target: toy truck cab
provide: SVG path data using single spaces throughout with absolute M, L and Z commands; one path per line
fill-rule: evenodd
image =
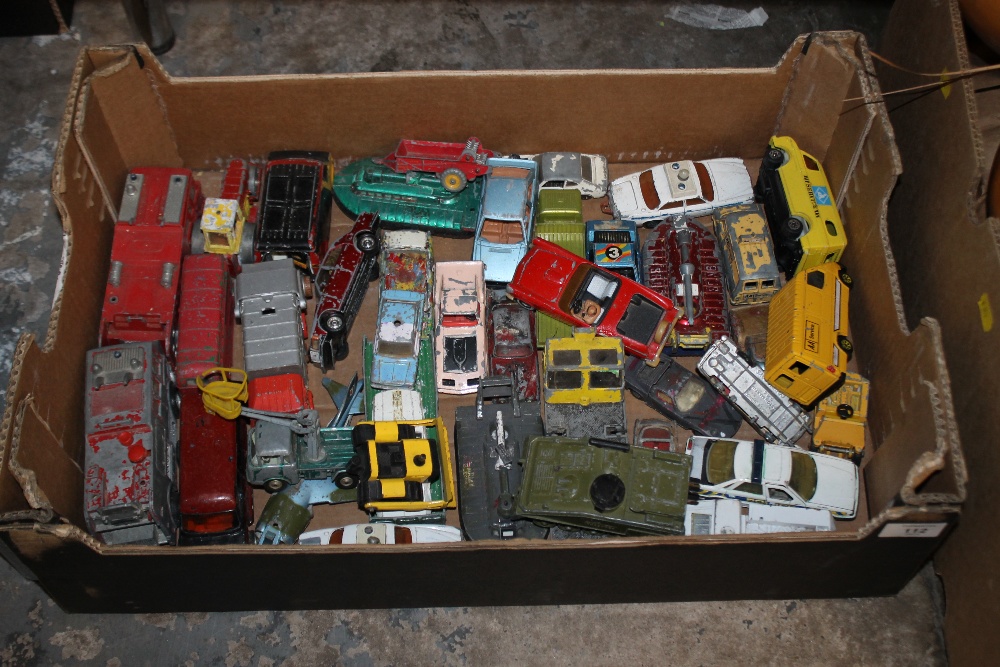
M 857 373 L 847 372 L 843 384 L 819 402 L 815 410 L 813 439 L 809 449 L 822 453 L 849 459 L 859 465 L 864 453 L 865 441 L 865 426 L 867 419 L 870 385 L 869 381 Z
M 245 227 L 251 223 L 252 207 L 258 195 L 258 166 L 245 160 L 235 159 L 230 162 L 224 177 L 221 196 L 217 198 L 206 198 L 200 225 L 205 253 L 233 255 L 238 253 L 242 263 L 252 262 L 252 249 L 253 233 L 244 234 Z
M 100 345 L 160 340 L 169 356 L 173 354 L 173 340 L 182 256 L 190 253 L 193 228 L 201 215 L 204 199 L 200 185 L 190 170 L 146 167 L 132 170 L 127 176 L 113 239 L 109 275 L 104 298 L 99 335 Z
M 624 349 L 620 339 L 611 337 L 597 337 L 593 330 L 577 329 L 570 338 L 550 339 L 546 342 L 543 369 L 543 416 L 546 434 L 570 437 L 584 437 L 593 436 L 624 441 L 627 434 L 624 398 Z
M 334 171 L 331 157 L 327 152 L 311 151 L 280 151 L 269 154 L 265 166 L 255 234 L 255 253 L 258 259 L 291 258 L 302 273 L 311 277 L 315 275 L 318 266 L 327 249 Z

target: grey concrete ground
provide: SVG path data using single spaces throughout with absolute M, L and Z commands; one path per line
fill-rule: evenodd
M 894 598 L 506 608 L 133 615 L 67 615 L 5 563 L 0 563 L 0 660 L 4 665 L 41 664 L 171 665 L 452 664 L 841 664 L 945 665 L 946 659 L 940 632 L 939 585 L 928 567 Z M 842 0 L 815 2 L 726 0 L 725 6 L 749 11 L 761 5 L 768 17 L 762 27 L 720 31 L 685 24 L 703 7 L 689 3 L 633 2 L 484 2 L 395 0 L 341 2 L 205 0 L 167 3 L 178 43 L 161 61 L 175 75 L 259 74 L 437 69 L 762 66 L 774 64 L 797 34 L 819 29 L 856 29 L 876 44 L 889 3 Z M 5 397 L 11 354 L 20 333 L 45 336 L 62 247 L 60 224 L 48 193 L 54 148 L 75 56 L 81 45 L 126 42 L 133 37 L 119 1 L 77 0 L 72 32 L 61 36 L 0 39 L 0 398 Z

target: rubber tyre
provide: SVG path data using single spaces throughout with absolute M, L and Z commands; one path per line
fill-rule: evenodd
M 762 161 L 762 166 L 767 169 L 776 169 L 781 166 L 786 162 L 787 157 L 784 151 L 778 148 L 769 148 Z
M 337 351 L 334 356 L 335 361 L 342 361 L 348 357 L 349 351 L 349 344 L 345 339 Z
M 269 493 L 277 493 L 288 487 L 288 482 L 281 479 L 269 479 L 264 484 L 264 489 Z
M 455 193 L 462 191 L 467 186 L 467 179 L 465 175 L 461 170 L 454 168 L 450 168 L 441 173 L 440 179 L 443 186 L 448 192 Z
M 326 311 L 321 314 L 318 320 L 319 325 L 326 333 L 331 335 L 341 333 L 346 327 L 346 321 L 344 317 L 336 311 Z M 341 326 L 338 328 L 333 327 L 331 323 L 335 318 L 339 318 L 341 322 Z
M 354 239 L 355 247 L 364 254 L 375 254 L 378 250 L 378 240 L 374 233 L 365 231 L 358 234 Z
M 798 239 L 801 235 L 804 228 L 804 224 L 802 220 L 796 217 L 790 217 L 783 222 L 780 227 L 780 233 L 783 238 L 791 240 L 792 239 Z
M 853 357 L 853 344 L 847 336 L 840 335 L 837 340 L 837 344 L 840 349 L 844 351 L 847 355 L 849 360 Z
M 334 479 L 334 483 L 339 489 L 346 490 L 357 488 L 360 480 L 357 475 L 355 475 L 348 471 L 344 471 L 337 474 Z
M 849 288 L 853 288 L 854 284 L 854 280 L 845 270 L 841 270 L 838 275 L 839 278 L 844 285 Z
M 836 412 L 839 418 L 845 420 L 850 419 L 854 414 L 854 410 L 852 406 L 848 404 L 841 404 L 836 407 Z

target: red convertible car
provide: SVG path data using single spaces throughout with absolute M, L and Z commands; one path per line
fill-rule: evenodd
M 510 294 L 521 301 L 577 327 L 594 327 L 598 335 L 620 337 L 628 353 L 645 359 L 651 365 L 659 364 L 659 356 L 679 315 L 671 300 L 632 280 L 604 269 L 544 239 L 536 239 L 517 268 L 508 288 Z

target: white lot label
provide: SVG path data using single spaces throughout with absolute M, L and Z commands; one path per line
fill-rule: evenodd
M 939 536 L 943 531 L 947 525 L 946 523 L 889 523 L 879 532 L 879 537 L 916 537 L 920 538 L 935 537 Z

